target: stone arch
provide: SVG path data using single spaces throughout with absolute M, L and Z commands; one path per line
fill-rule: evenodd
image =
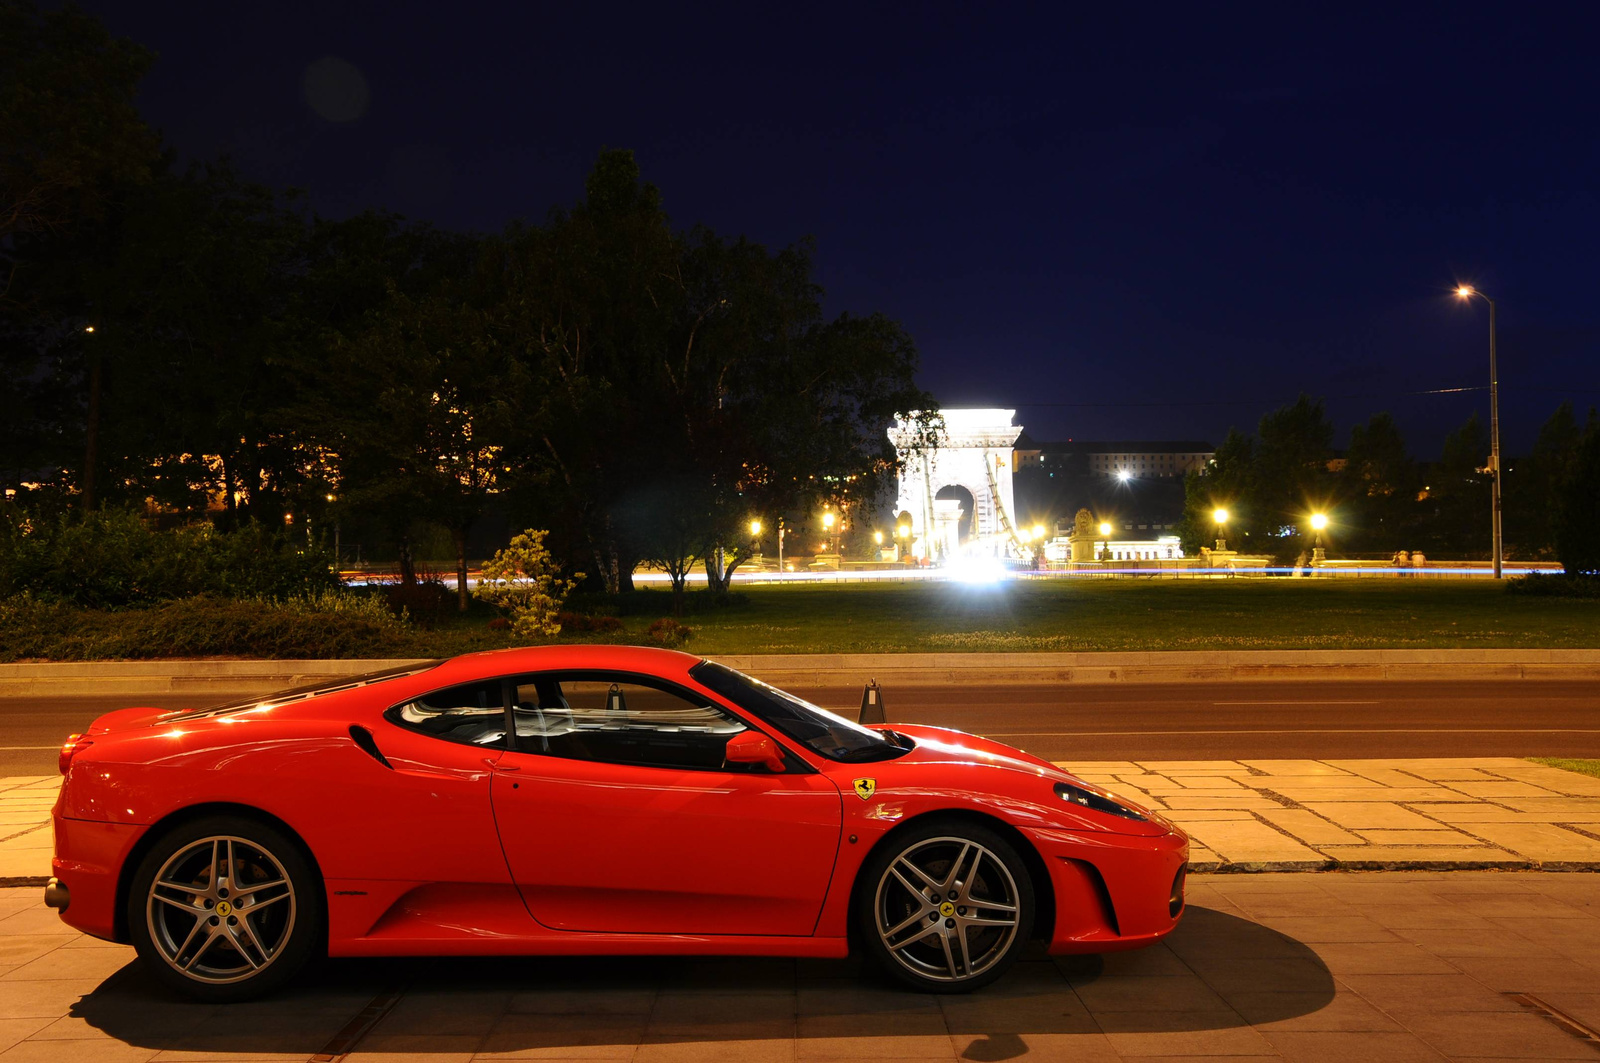
M 911 551 L 914 556 L 940 559 L 958 549 L 1023 556 L 1023 548 L 1013 523 L 1012 465 L 1013 447 L 1022 427 L 1012 424 L 1015 410 L 991 409 L 958 409 L 940 411 L 944 424 L 932 449 L 917 449 L 918 436 L 909 420 L 898 420 L 888 433 L 901 463 L 896 510 L 910 515 L 912 531 Z M 971 531 L 963 544 L 960 535 L 949 535 L 951 517 L 949 500 L 939 500 L 936 495 L 947 487 L 959 487 L 972 496 Z

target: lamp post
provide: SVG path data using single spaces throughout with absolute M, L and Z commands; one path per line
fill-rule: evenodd
M 833 529 L 837 519 L 835 514 L 831 511 L 825 511 L 822 515 L 821 520 L 825 535 L 825 547 L 831 551 L 833 548 Z
M 900 546 L 898 559 L 902 564 L 906 563 L 909 556 L 911 528 L 908 524 L 901 524 L 897 526 L 896 533 Z
M 1104 541 L 1104 545 L 1099 560 L 1107 561 L 1111 559 L 1110 537 L 1112 532 L 1112 525 L 1108 522 L 1101 522 L 1098 529 Z
M 1326 528 L 1328 520 L 1325 514 L 1319 513 L 1313 513 L 1310 517 L 1310 525 L 1313 530 L 1313 540 L 1312 563 L 1316 564 L 1325 560 L 1325 554 L 1321 536 L 1322 531 Z
M 1455 293 L 1466 301 L 1477 295 L 1489 305 L 1489 349 L 1491 422 L 1492 522 L 1493 576 L 1497 579 L 1502 578 L 1503 562 L 1502 517 L 1502 489 L 1498 413 L 1498 387 L 1496 349 L 1496 303 L 1492 298 L 1468 285 L 1461 285 Z
M 749 523 L 749 530 L 752 538 L 754 550 L 754 556 L 758 563 L 761 557 L 760 538 L 763 529 L 762 522 L 758 519 L 752 519 Z
M 1225 526 L 1229 518 L 1229 513 L 1227 509 L 1220 507 L 1214 510 L 1213 517 L 1216 530 L 1215 551 L 1226 551 Z

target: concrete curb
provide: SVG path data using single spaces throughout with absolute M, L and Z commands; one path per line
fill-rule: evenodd
M 1471 680 L 1600 680 L 1600 649 L 1469 649 L 1423 650 L 1347 650 L 1119 652 L 712 655 L 714 659 L 778 685 L 804 689 L 861 685 L 873 677 L 886 686 L 931 686 L 961 684 L 1152 684 L 1206 681 Z M 0 697 L 77 696 L 244 695 L 288 688 L 414 662 L 403 660 L 195 660 L 26 663 L 0 665 Z

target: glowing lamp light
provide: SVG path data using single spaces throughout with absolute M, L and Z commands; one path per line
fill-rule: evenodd
M 898 536 L 902 538 L 909 538 L 911 534 L 911 528 L 907 525 L 900 525 L 897 529 Z
M 762 524 L 760 520 L 751 520 L 749 525 L 750 533 L 753 537 L 760 536 L 762 531 Z
M 1045 535 L 1045 528 L 1041 525 L 1035 525 L 1032 529 L 1032 534 L 1035 539 L 1042 539 Z
M 1113 528 L 1109 522 L 1102 522 L 1099 526 L 1099 531 L 1102 537 L 1109 538 Z
M 1474 289 L 1468 285 L 1462 285 L 1457 288 L 1455 295 L 1464 298 L 1470 298 L 1474 293 Z
M 1215 524 L 1225 524 L 1229 518 L 1229 513 L 1227 509 L 1223 508 L 1217 508 L 1213 514 Z
M 1131 478 L 1131 474 L 1127 469 L 1117 471 L 1117 478 L 1120 482 L 1127 483 Z
M 1315 530 L 1320 531 L 1324 530 L 1328 524 L 1328 520 L 1325 514 L 1319 513 L 1311 514 L 1310 521 L 1311 527 Z
M 822 513 L 822 524 L 825 529 L 830 529 L 834 526 L 836 519 L 835 514 L 831 511 Z
M 95 327 L 91 325 L 85 327 L 84 331 L 87 333 L 95 333 Z
M 874 531 L 873 535 L 875 543 L 879 545 L 883 544 L 884 537 L 882 531 Z

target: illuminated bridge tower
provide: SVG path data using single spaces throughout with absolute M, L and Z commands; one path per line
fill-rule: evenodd
M 898 421 L 888 434 L 903 464 L 896 507 L 897 523 L 909 523 L 912 531 L 911 552 L 914 557 L 942 560 L 959 552 L 975 552 L 998 556 L 1022 550 L 1014 522 L 1012 478 L 1012 449 L 1022 429 L 1013 423 L 1014 409 L 943 409 L 944 426 L 935 448 L 919 451 L 914 448 L 915 434 L 904 421 Z M 947 488 L 961 488 L 972 499 L 970 514 L 958 493 Z M 964 518 L 970 518 L 970 529 L 963 541 L 961 530 Z

